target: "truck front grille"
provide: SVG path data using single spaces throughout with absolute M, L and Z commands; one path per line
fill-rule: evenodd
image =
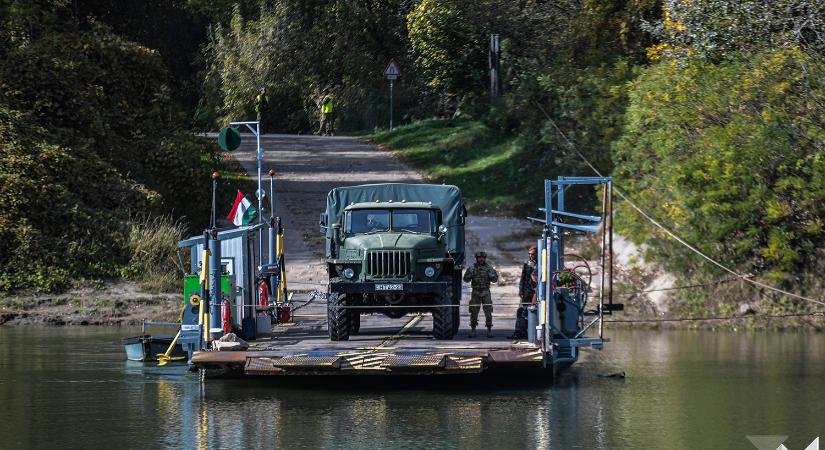
M 410 273 L 412 252 L 408 251 L 392 250 L 384 250 L 380 251 L 373 251 L 367 252 L 367 275 L 372 278 L 404 278 Z

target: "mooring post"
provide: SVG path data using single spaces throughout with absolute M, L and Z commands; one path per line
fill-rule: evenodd
M 222 273 L 221 260 L 221 248 L 217 228 L 214 223 L 212 227 L 209 231 L 210 236 L 209 243 L 209 268 L 210 272 L 209 277 L 210 307 L 210 336 L 212 340 L 218 339 L 222 336 L 223 332 L 221 325 L 221 305 L 223 299 L 221 289 L 221 277 Z M 215 204 L 217 185 L 217 181 L 220 175 L 217 171 L 212 174 L 213 180 L 213 205 Z

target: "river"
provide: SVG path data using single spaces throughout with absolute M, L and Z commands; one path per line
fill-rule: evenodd
M 216 448 L 477 448 L 754 449 L 746 435 L 785 435 L 787 449 L 803 449 L 825 429 L 825 334 L 676 331 L 614 331 L 603 352 L 590 351 L 585 359 L 548 385 L 523 387 L 520 379 L 503 380 L 481 387 L 448 385 L 357 387 L 337 386 L 334 378 L 326 386 L 276 387 L 267 382 L 208 380 L 203 384 L 181 365 L 163 367 L 126 361 L 119 341 L 122 336 L 138 334 L 138 329 L 95 327 L 37 328 L 0 328 L 0 448 Z M 625 379 L 599 376 L 621 371 L 627 374 Z

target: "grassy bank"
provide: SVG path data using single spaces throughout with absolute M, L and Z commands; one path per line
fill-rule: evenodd
M 392 132 L 386 131 L 365 136 L 370 142 L 384 146 L 394 151 L 395 155 L 419 171 L 429 182 L 453 184 L 461 189 L 471 214 L 498 215 L 517 215 L 533 209 L 542 203 L 541 194 L 540 175 L 529 170 L 529 166 L 522 164 L 527 151 L 515 138 L 498 136 L 481 122 L 468 120 L 429 119 L 395 128 Z

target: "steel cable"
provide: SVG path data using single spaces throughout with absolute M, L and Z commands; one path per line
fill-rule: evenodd
M 617 195 L 647 220 L 655 226 L 663 231 L 669 236 L 690 250 L 714 265 L 742 280 L 753 285 L 795 298 L 805 301 L 825 306 L 825 301 L 815 299 L 797 294 L 751 279 L 749 276 L 738 273 L 712 258 L 690 244 L 653 218 L 639 207 L 622 192 L 614 182 L 615 191 Z M 591 170 L 599 177 L 604 177 L 601 173 L 575 146 L 541 105 L 534 98 L 534 102 L 546 117 L 553 127 L 562 138 L 569 148 L 574 151 Z

